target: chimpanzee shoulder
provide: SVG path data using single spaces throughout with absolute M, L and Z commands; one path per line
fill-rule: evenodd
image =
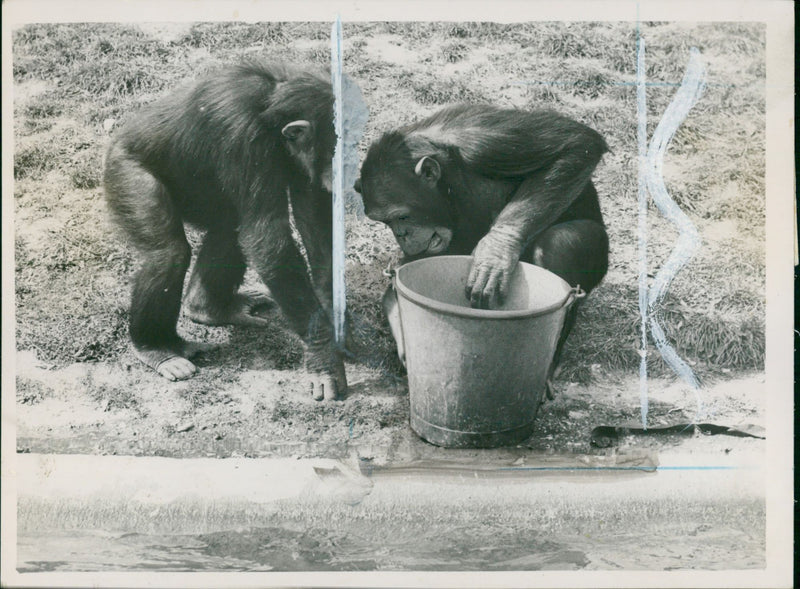
M 601 135 L 586 125 L 551 110 L 540 109 L 531 111 L 487 105 L 473 105 L 461 104 L 444 108 L 426 119 L 405 127 L 402 131 L 410 142 L 415 137 L 422 137 L 444 150 L 454 150 L 471 170 L 482 175 L 501 178 L 526 176 L 550 165 L 568 151 L 580 151 L 588 161 L 598 162 L 608 147 Z

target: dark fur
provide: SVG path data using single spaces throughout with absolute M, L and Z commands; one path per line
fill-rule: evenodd
M 401 236 L 417 226 L 439 226 L 453 231 L 449 248 L 436 254 L 471 254 L 487 234 L 496 234 L 500 253 L 545 267 L 575 286 L 579 284 L 587 292 L 598 284 L 608 269 L 608 240 L 591 175 L 608 146 L 600 135 L 589 127 L 551 111 L 528 112 L 485 105 L 459 105 L 446 108 L 426 119 L 384 135 L 370 147 L 356 187 L 363 195 L 366 212 L 396 228 L 399 221 L 381 216 L 402 204 L 406 207 Z M 415 173 L 415 166 L 424 156 L 437 161 L 441 172 L 434 185 Z M 575 317 L 572 312 L 565 328 L 562 343 Z M 494 260 L 485 254 L 483 261 L 490 268 Z M 489 295 L 495 294 L 490 283 Z
M 257 270 L 296 332 L 312 347 L 306 358 L 311 371 L 333 372 L 341 369 L 341 361 L 333 358 L 330 331 L 330 193 L 319 180 L 329 171 L 335 140 L 332 118 L 333 98 L 328 75 L 252 61 L 223 70 L 148 106 L 115 137 L 108 151 L 104 178 L 110 211 L 145 259 L 134 280 L 130 327 L 133 344 L 138 351 L 161 350 L 183 356 L 175 327 L 181 303 L 183 279 L 191 258 L 182 223 L 187 222 L 207 231 L 189 288 L 190 304 L 205 316 L 226 318 L 249 263 Z M 313 135 L 293 152 L 282 132 L 284 126 L 296 120 L 310 121 Z M 314 283 L 309 280 L 308 269 L 290 234 L 289 197 L 312 267 Z
M 603 225 L 598 198 L 590 177 L 607 148 L 602 136 L 586 126 L 551 111 L 529 112 L 483 105 L 458 105 L 441 110 L 425 120 L 385 134 L 371 146 L 362 167 L 360 180 L 366 211 L 401 194 L 406 203 L 426 217 L 455 230 L 454 241 L 446 254 L 469 254 L 491 227 L 493 215 L 497 214 L 513 199 L 520 201 L 520 216 L 524 218 L 525 260 L 530 262 L 533 242 L 540 233 L 554 225 L 578 219 L 591 220 Z M 426 191 L 415 188 L 420 183 L 414 174 L 414 165 L 423 155 L 435 158 L 442 165 L 442 177 L 437 187 L 437 199 L 422 198 Z M 589 278 L 580 285 L 588 291 L 602 279 L 595 273 L 595 281 Z M 426 133 L 439 126 L 446 132 L 439 141 Z

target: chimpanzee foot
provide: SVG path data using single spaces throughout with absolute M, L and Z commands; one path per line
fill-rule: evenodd
M 136 356 L 145 364 L 157 372 L 162 376 L 172 381 L 183 380 L 192 376 L 197 370 L 195 365 L 186 358 L 171 350 L 150 350 L 138 348 L 134 345 L 133 349 Z
M 159 363 L 155 368 L 158 373 L 172 381 L 183 380 L 192 376 L 197 370 L 195 365 L 187 359 L 179 356 L 175 356 Z
M 244 289 L 236 294 L 228 307 L 223 310 L 210 308 L 209 306 L 203 306 L 188 304 L 186 314 L 194 322 L 212 326 L 233 325 L 264 326 L 269 324 L 269 320 L 257 314 L 260 310 L 272 308 L 276 302 L 264 291 L 252 289 Z

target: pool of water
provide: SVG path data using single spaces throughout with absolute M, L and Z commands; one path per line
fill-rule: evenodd
M 21 534 L 18 539 L 18 572 L 80 571 L 328 571 L 489 570 L 615 570 L 619 569 L 662 570 L 719 570 L 731 568 L 762 568 L 765 562 L 763 529 L 744 530 L 704 524 L 689 532 L 663 530 L 653 533 L 567 534 L 556 537 L 528 527 L 500 527 L 479 522 L 470 525 L 432 524 L 427 522 L 385 523 L 358 521 L 326 527 L 307 527 L 299 521 L 282 521 L 273 526 L 206 533 L 177 535 L 80 531 L 61 531 L 45 534 Z

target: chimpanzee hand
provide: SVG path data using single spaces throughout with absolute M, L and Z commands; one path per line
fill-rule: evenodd
M 345 371 L 342 359 L 332 344 L 322 345 L 311 344 L 306 346 L 305 355 L 305 369 L 308 375 L 310 383 L 310 392 L 314 400 L 336 400 L 346 394 L 347 384 Z
M 520 240 L 495 228 L 481 239 L 473 252 L 473 261 L 465 288 L 465 293 L 473 308 L 487 309 L 502 304 L 508 290 L 511 275 L 518 262 L 522 250 Z

